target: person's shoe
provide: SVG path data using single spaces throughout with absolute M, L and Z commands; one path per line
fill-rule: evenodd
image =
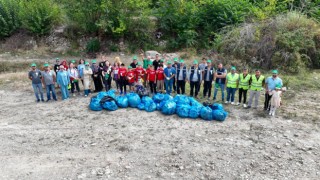
M 225 104 L 228 104 L 229 102 L 230 101 L 225 101 Z
M 46 102 L 49 102 L 50 100 L 51 99 L 47 99 Z
M 275 111 L 273 111 L 272 114 L 272 116 L 275 116 Z
M 272 114 L 272 112 L 269 112 L 270 117 Z
M 38 98 L 36 102 L 40 102 L 40 98 L 39 100 Z
M 236 105 L 239 106 L 240 104 L 238 101 Z
M 216 98 L 213 98 L 213 101 L 216 101 Z
M 245 107 L 248 109 L 249 109 L 252 107 L 250 106 Z
M 41 99 L 42 102 L 44 102 L 44 99 Z
M 121 95 L 124 93 L 120 92 L 120 96 Z
M 231 102 L 231 105 L 235 105 L 235 103 L 233 102 Z
M 76 96 L 73 92 L 72 96 L 75 97 Z
M 54 101 L 57 101 L 57 99 L 54 99 Z
M 86 97 L 89 95 L 84 95 Z
M 248 106 L 245 104 L 243 104 L 243 107 L 246 108 Z

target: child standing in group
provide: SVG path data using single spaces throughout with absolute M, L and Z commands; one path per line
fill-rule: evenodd
M 90 91 L 90 80 L 93 73 L 91 68 L 90 67 L 89 62 L 85 62 L 85 67 L 83 71 L 83 76 L 84 92 L 86 98 L 89 95 Z
M 150 68 L 147 71 L 147 81 L 149 84 L 150 90 L 152 94 L 155 94 L 156 92 L 156 71 L 154 66 Z
M 130 65 L 128 68 L 128 70 L 125 76 L 126 76 L 127 82 L 129 86 L 130 91 L 133 92 L 134 90 L 134 85 L 136 77 L 135 76 L 135 72 Z
M 281 88 L 281 84 L 277 84 L 275 90 L 270 91 L 269 94 L 271 97 L 272 95 L 270 102 L 271 100 L 271 105 L 269 115 L 275 116 L 275 113 L 276 109 L 280 107 L 281 103 L 281 92 L 282 94 Z
M 164 65 L 160 64 L 158 69 L 156 71 L 157 88 L 157 92 L 161 92 L 159 93 L 163 92 L 164 84 L 164 73 L 163 66 Z
M 120 91 L 120 95 L 124 94 L 122 93 L 126 94 L 126 79 L 127 69 L 126 69 L 124 64 L 122 63 L 119 69 L 118 74 L 119 79 Z

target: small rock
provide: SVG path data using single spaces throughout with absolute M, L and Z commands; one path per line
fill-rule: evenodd
M 281 146 L 279 145 L 276 146 L 277 149 L 281 149 Z
M 179 170 L 183 170 L 185 168 L 183 166 L 179 166 Z
M 85 173 L 78 175 L 78 179 L 82 179 L 86 178 L 87 174 L 86 176 L 86 173 Z
M 172 155 L 178 155 L 179 154 L 178 149 L 173 149 L 172 151 Z

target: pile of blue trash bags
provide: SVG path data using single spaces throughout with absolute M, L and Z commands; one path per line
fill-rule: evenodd
M 148 96 L 140 96 L 136 93 L 129 93 L 124 96 L 116 96 L 116 90 L 111 90 L 106 92 L 101 92 L 91 98 L 89 108 L 94 111 L 100 111 L 104 109 L 110 111 L 114 111 L 120 108 L 125 108 L 129 107 L 133 108 L 137 108 L 140 110 L 144 110 L 148 112 L 159 111 L 166 115 L 171 115 L 176 114 L 182 118 L 190 118 L 195 119 L 200 117 L 201 118 L 208 121 L 215 120 L 219 121 L 223 121 L 227 118 L 228 114 L 224 109 L 223 105 L 215 103 L 213 104 L 207 104 L 203 105 L 194 98 L 183 95 L 177 95 L 173 97 L 167 94 L 155 94 L 152 98 Z

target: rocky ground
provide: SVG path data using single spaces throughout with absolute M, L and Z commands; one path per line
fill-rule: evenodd
M 318 179 L 320 175 L 320 149 L 319 92 L 297 92 L 281 109 L 276 117 L 270 117 L 260 108 L 247 110 L 229 105 L 225 108 L 231 113 L 225 122 L 182 119 L 176 116 L 165 116 L 158 112 L 149 113 L 135 109 L 122 109 L 112 112 L 103 111 L 97 112 L 88 110 L 89 98 L 79 97 L 73 97 L 67 101 L 63 101 L 44 103 L 36 103 L 30 84 L 24 80 L 25 74 L 0 74 L 0 179 L 171 179 Z M 297 101 L 299 97 L 303 97 L 303 101 Z

